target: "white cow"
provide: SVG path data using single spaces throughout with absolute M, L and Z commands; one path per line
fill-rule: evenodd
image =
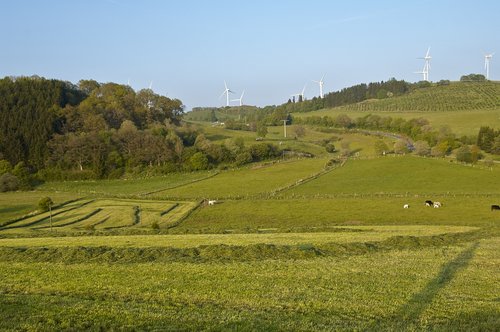
M 443 205 L 439 202 L 434 202 L 433 207 L 435 208 L 439 208 Z
M 218 202 L 216 200 L 208 200 L 208 205 L 214 205 Z
M 404 204 L 403 208 L 406 209 L 410 208 L 409 207 L 409 204 Z

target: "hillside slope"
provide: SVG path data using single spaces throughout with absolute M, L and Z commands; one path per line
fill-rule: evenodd
M 469 110 L 492 109 L 500 107 L 500 83 L 494 82 L 453 82 L 448 85 L 425 87 L 427 88 L 419 88 L 401 96 L 383 99 L 372 99 L 358 103 L 339 107 L 337 109 L 353 111 L 365 111 L 369 112 L 382 111 L 446 111 Z

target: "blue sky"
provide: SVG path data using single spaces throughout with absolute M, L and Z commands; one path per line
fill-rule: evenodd
M 359 83 L 386 80 L 392 77 L 416 82 L 422 77 L 412 72 L 422 70 L 423 61 L 418 59 L 430 45 L 432 58 L 430 76 L 431 81 L 443 79 L 458 80 L 462 74 L 484 73 L 484 52 L 497 52 L 491 61 L 490 78 L 500 81 L 500 1 L 492 0 L 462 1 L 441 0 L 401 1 L 268 0 L 237 1 L 215 0 L 207 1 L 197 0 L 44 0 L 1 0 L 0 5 L 0 76 L 26 76 L 35 75 L 77 82 L 81 79 L 94 79 L 100 82 L 130 83 L 135 90 L 148 87 L 151 81 L 154 92 L 181 99 L 187 107 L 224 105 L 224 98 L 218 99 L 224 89 L 224 79 L 237 96 L 245 89 L 244 103 L 261 106 L 286 102 L 290 95 L 301 91 L 306 82 L 306 99 L 319 94 L 318 85 L 310 80 L 318 80 L 325 73 L 325 92 L 334 91 Z

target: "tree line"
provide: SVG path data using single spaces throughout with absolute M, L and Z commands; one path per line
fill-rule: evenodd
M 245 147 L 242 140 L 223 144 L 213 144 L 190 125 L 182 122 L 183 106 L 181 101 L 156 94 L 150 89 L 135 91 L 129 86 L 112 83 L 103 84 L 93 80 L 81 80 L 78 84 L 36 77 L 6 77 L 0 81 L 0 190 L 28 189 L 36 180 L 117 178 L 126 173 L 133 174 L 147 172 L 161 174 L 174 171 L 206 169 L 224 163 L 242 164 L 253 161 L 271 158 L 279 154 L 275 146 L 264 144 L 254 147 Z
M 448 155 L 454 151 L 459 161 L 474 162 L 482 157 L 481 150 L 488 153 L 495 154 L 500 154 L 500 130 L 495 130 L 489 127 L 481 127 L 478 136 L 463 136 L 459 137 L 453 133 L 449 127 L 444 126 L 437 129 L 432 127 L 427 119 L 419 118 L 406 120 L 401 118 L 395 118 L 388 116 L 381 116 L 374 114 L 369 114 L 365 116 L 354 119 L 345 114 L 341 114 L 335 117 L 325 116 L 314 116 L 294 119 L 294 123 L 309 125 L 334 128 L 358 130 L 371 130 L 391 133 L 395 133 L 411 139 L 399 139 L 396 143 L 393 149 L 384 146 L 379 141 L 377 150 L 381 153 L 391 151 L 398 153 L 404 153 L 414 150 L 416 154 L 440 157 Z

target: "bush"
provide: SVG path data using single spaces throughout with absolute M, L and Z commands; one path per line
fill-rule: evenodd
M 401 139 L 401 140 L 396 141 L 393 148 L 395 153 L 398 154 L 405 154 L 409 152 L 408 146 L 406 141 Z
M 414 153 L 420 156 L 428 156 L 431 154 L 431 150 L 429 144 L 425 141 L 421 140 L 414 142 L 414 149 L 415 147 Z
M 247 151 L 246 151 L 239 153 L 236 157 L 235 164 L 238 166 L 245 165 L 243 164 L 251 163 L 253 160 L 251 153 Z
M 480 74 L 468 74 L 470 75 L 465 75 L 461 76 L 460 81 L 470 81 L 479 82 L 486 81 L 486 77 L 484 75 Z
M 251 154 L 254 161 L 258 161 L 263 160 L 270 158 L 276 157 L 280 155 L 280 151 L 279 150 L 275 145 L 267 143 L 261 143 L 259 144 L 255 144 L 250 147 L 249 150 Z
M 19 181 L 17 177 L 9 173 L 6 173 L 0 176 L 0 192 L 14 191 L 19 189 Z
M 375 153 L 378 155 L 384 155 L 389 152 L 389 149 L 386 143 L 382 140 L 377 140 L 374 147 L 375 149 Z
M 208 169 L 209 164 L 207 156 L 201 152 L 197 152 L 190 158 L 188 164 L 190 169 L 193 170 L 203 170 Z
M 49 197 L 43 197 L 39 200 L 38 205 L 38 207 L 40 211 L 44 212 L 48 211 L 53 204 L 54 204 L 51 198 Z
M 334 153 L 336 152 L 336 148 L 334 144 L 332 143 L 327 143 L 325 147 L 326 151 L 329 153 Z
M 0 176 L 7 173 L 10 173 L 12 170 L 11 164 L 6 160 L 0 160 Z
M 456 160 L 458 161 L 470 163 L 472 162 L 472 154 L 470 149 L 469 146 L 465 145 L 462 146 L 456 150 L 455 154 L 456 156 Z

